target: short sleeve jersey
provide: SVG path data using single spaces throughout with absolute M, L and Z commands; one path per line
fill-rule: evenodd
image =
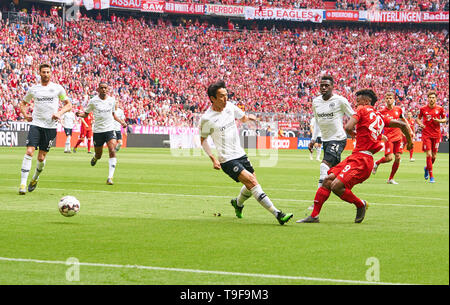
M 420 110 L 418 118 L 423 119 L 423 123 L 425 127 L 422 132 L 422 137 L 437 138 L 441 138 L 440 123 L 434 121 L 434 119 L 441 119 L 445 117 L 444 107 L 435 105 L 432 109 L 427 105 L 419 109 Z
M 64 113 L 62 117 L 62 124 L 64 128 L 71 129 L 74 127 L 76 120 L 75 114 L 71 111 L 67 111 L 69 112 Z
M 120 108 L 117 108 L 114 112 L 117 117 L 122 120 L 126 120 L 125 119 L 124 111 Z M 117 121 L 114 120 L 114 124 L 115 128 L 114 130 L 119 131 L 121 131 L 121 124 Z
M 395 106 L 391 109 L 386 108 L 388 107 L 384 107 L 378 111 L 382 114 L 382 115 L 390 120 L 397 120 L 403 117 L 403 111 L 401 107 Z M 402 141 L 402 136 L 403 134 L 399 128 L 393 128 L 385 127 L 384 129 L 384 133 L 390 142 Z
M 59 101 L 66 100 L 67 98 L 65 90 L 61 85 L 51 82 L 46 85 L 38 84 L 33 86 L 28 90 L 24 100 L 26 103 L 30 103 L 33 99 L 34 105 L 31 124 L 42 128 L 55 129 L 57 128 L 57 121 L 52 119 L 52 115 L 58 111 L 59 105 Z
M 240 119 L 246 114 L 241 109 L 231 103 L 228 102 L 222 112 L 215 112 L 211 107 L 202 115 L 200 122 L 200 135 L 204 138 L 211 137 L 217 149 L 219 162 L 222 163 L 235 159 L 237 159 L 245 155 L 245 151 L 240 144 L 240 140 L 238 131 L 235 120 Z
M 335 94 L 331 98 L 325 101 L 321 95 L 313 99 L 312 108 L 318 126 L 319 126 L 322 137 L 322 141 L 326 142 L 329 141 L 341 141 L 346 139 L 347 137 L 343 124 L 343 119 L 344 115 L 350 117 L 355 113 L 352 109 L 350 104 L 346 98 Z M 317 137 L 316 132 L 312 135 Z
M 363 106 L 358 106 L 356 114 L 352 116 L 357 120 L 356 129 L 356 145 L 353 151 L 355 152 L 362 151 L 370 151 L 374 154 L 383 148 L 381 142 L 381 134 L 385 126 L 389 124 L 390 120 L 379 113 L 373 107 L 369 105 Z
M 89 102 L 87 107 L 85 111 L 88 113 L 92 112 L 94 116 L 95 120 L 93 128 L 93 133 L 100 133 L 109 131 L 113 131 L 115 130 L 113 113 L 115 108 L 115 100 L 112 96 L 108 96 L 103 100 L 98 96 L 94 96 Z

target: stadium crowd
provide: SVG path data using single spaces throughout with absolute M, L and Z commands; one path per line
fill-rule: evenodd
M 329 1 L 321 0 L 174 0 L 177 2 L 191 2 L 230 5 L 234 5 L 253 6 L 257 7 L 261 6 L 266 7 L 289 8 L 304 9 L 319 9 L 330 8 L 325 5 L 326 1 L 332 4 L 335 3 L 333 8 L 340 10 L 373 10 L 406 11 L 449 11 L 449 0 L 382 0 L 333 0 Z
M 435 89 L 438 93 L 438 103 L 448 109 L 448 58 L 448 36 L 446 30 L 373 28 L 363 27 L 333 27 L 308 26 L 286 29 L 262 29 L 258 31 L 247 29 L 227 31 L 207 22 L 189 21 L 173 24 L 167 19 L 150 20 L 118 17 L 115 23 L 99 22 L 85 16 L 79 22 L 67 23 L 64 29 L 58 25 L 58 18 L 43 18 L 41 23 L 25 24 L 0 22 L 0 110 L 4 120 L 22 120 L 18 105 L 30 86 L 38 81 L 37 66 L 44 61 L 53 65 L 53 80 L 64 85 L 76 108 L 85 106 L 100 80 L 108 81 L 115 97 L 121 101 L 128 123 L 156 126 L 194 126 L 199 113 L 204 112 L 210 104 L 205 89 L 209 83 L 220 78 L 226 81 L 230 94 L 230 99 L 243 109 L 254 112 L 293 114 L 303 122 L 309 120 L 311 99 L 318 94 L 318 80 L 321 74 L 332 74 L 335 79 L 335 91 L 354 102 L 353 94 L 358 88 L 371 87 L 382 97 L 389 89 L 394 91 L 401 106 L 416 113 L 420 106 L 425 105 L 426 90 Z M 443 127 L 444 136 L 448 138 L 448 124 Z M 301 124 L 306 130 L 309 124 Z

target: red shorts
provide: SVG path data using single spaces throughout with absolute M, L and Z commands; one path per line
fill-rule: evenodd
M 334 174 L 336 178 L 343 182 L 347 189 L 352 189 L 354 185 L 362 183 L 370 177 L 374 165 L 373 156 L 371 155 L 359 152 L 354 152 L 339 164 L 329 170 L 327 174 Z
M 82 126 L 80 129 L 80 133 L 79 138 L 85 138 L 83 137 L 91 138 L 92 136 L 92 129 L 88 129 L 88 130 Z
M 437 153 L 439 148 L 440 139 L 438 138 L 422 137 L 422 142 L 423 146 L 422 147 L 424 152 L 425 152 L 431 149 L 432 153 Z
M 403 153 L 404 142 L 401 140 L 393 142 L 389 141 L 385 142 L 385 156 L 392 153 L 394 154 L 399 153 Z

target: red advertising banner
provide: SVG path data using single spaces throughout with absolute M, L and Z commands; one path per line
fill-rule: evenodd
M 449 22 L 449 12 L 447 11 L 443 12 L 422 12 L 422 22 Z
M 407 11 L 409 12 L 397 11 L 369 11 L 367 14 L 367 20 L 371 22 L 395 23 L 420 23 L 422 19 L 421 12 L 415 12 Z
M 142 7 L 142 4 L 143 0 L 110 0 L 110 6 L 115 7 L 125 8 L 134 9 L 139 9 L 139 11 Z
M 326 13 L 326 20 L 330 20 L 349 21 L 359 21 L 359 11 L 343 11 L 327 10 Z
M 205 10 L 205 6 L 204 4 L 192 3 L 178 3 L 166 2 L 164 12 L 169 13 L 188 14 L 192 14 L 203 15 Z
M 164 13 L 165 3 L 165 1 L 153 0 L 142 0 L 142 11 L 149 12 Z
M 257 149 L 297 149 L 297 138 L 290 138 L 270 137 L 258 136 L 257 139 Z

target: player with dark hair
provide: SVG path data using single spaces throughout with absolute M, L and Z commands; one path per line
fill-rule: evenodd
M 393 179 L 400 165 L 401 155 L 403 152 L 404 147 L 403 146 L 404 142 L 401 130 L 397 128 L 393 128 L 385 127 L 383 133 L 387 140 L 385 143 L 385 156 L 375 162 L 372 172 L 375 175 L 380 164 L 385 163 L 391 162 L 395 157 L 389 178 L 387 181 L 388 184 L 399 184 Z M 410 131 L 409 124 L 404 117 L 402 108 L 398 106 L 395 106 L 395 94 L 392 92 L 387 92 L 385 96 L 385 106 L 378 110 L 382 115 L 392 120 L 401 120 L 407 124 Z M 410 132 L 411 136 L 412 134 L 411 130 Z
M 441 137 L 440 124 L 445 123 L 447 120 L 445 116 L 445 112 L 443 107 L 436 105 L 437 99 L 436 91 L 430 90 L 427 94 L 428 104 L 420 109 L 419 114 L 416 120 L 417 124 L 422 128 L 422 148 L 426 155 L 426 165 L 424 169 L 424 177 L 427 181 L 429 177 L 429 183 L 434 183 L 435 181 L 433 174 L 433 165 L 436 159 L 437 154 Z M 423 122 L 420 121 L 422 118 Z
M 329 169 L 338 164 L 341 160 L 341 155 L 347 143 L 347 136 L 344 129 L 343 119 L 345 115 L 351 118 L 354 112 L 348 100 L 344 97 L 333 93 L 334 87 L 334 81 L 332 76 L 328 75 L 321 76 L 319 87 L 321 95 L 313 99 L 312 106 L 313 113 L 317 128 L 315 128 L 308 148 L 311 152 L 316 143 L 316 139 L 321 135 L 322 149 L 324 152 L 322 161 L 319 167 L 319 174 L 318 189 L 322 186 L 323 181 L 326 176 Z M 313 205 L 308 208 L 313 210 Z
M 311 215 L 299 221 L 301 223 L 319 223 L 319 214 L 323 204 L 329 197 L 332 192 L 343 200 L 356 206 L 356 212 L 355 223 L 361 223 L 364 219 L 366 211 L 368 207 L 368 203 L 354 195 L 352 191 L 353 186 L 362 183 L 369 178 L 373 167 L 373 154 L 382 149 L 381 138 L 381 134 L 385 125 L 392 128 L 400 128 L 407 138 L 409 148 L 413 148 L 413 143 L 406 123 L 384 117 L 373 108 L 378 98 L 372 89 L 364 89 L 356 92 L 357 106 L 357 111 L 347 123 L 345 127 L 347 134 L 354 138 L 356 135 L 356 145 L 352 154 L 343 161 L 334 167 L 330 169 L 322 185 L 317 191 L 314 200 L 314 208 Z M 356 126 L 356 134 L 354 129 Z
M 235 120 L 237 119 L 244 123 L 250 120 L 254 121 L 258 120 L 255 116 L 251 114 L 247 116 L 242 110 L 228 101 L 228 94 L 224 81 L 219 81 L 212 84 L 208 87 L 207 92 L 211 105 L 201 118 L 200 124 L 201 146 L 210 158 L 213 164 L 213 168 L 217 170 L 221 169 L 235 181 L 244 184 L 237 198 L 231 200 L 232 205 L 238 218 L 242 218 L 242 211 L 244 207 L 244 202 L 252 196 L 265 208 L 274 215 L 281 225 L 287 222 L 293 217 L 292 213 L 284 213 L 275 207 L 269 197 L 265 194 L 257 180 L 252 166 L 244 150 L 241 146 L 237 128 Z M 213 154 L 207 140 L 210 135 L 217 149 L 218 155 L 218 160 Z
M 115 115 L 115 101 L 114 97 L 108 95 L 108 84 L 104 82 L 100 82 L 97 89 L 98 95 L 93 97 L 89 102 L 84 112 L 77 112 L 77 116 L 84 118 L 93 113 L 95 119 L 94 128 L 93 127 L 94 133 L 93 137 L 95 154 L 91 161 L 91 165 L 95 166 L 98 160 L 101 159 L 103 151 L 103 145 L 106 143 L 109 153 L 109 173 L 106 184 L 113 185 L 113 178 L 117 162 L 116 155 L 116 136 L 114 122 L 115 121 L 119 122 L 126 129 L 126 123 Z
M 28 186 L 28 192 L 34 191 L 37 186 L 39 176 L 44 168 L 46 160 L 46 156 L 50 149 L 56 136 L 57 130 L 57 121 L 60 120 L 61 116 L 72 109 L 72 105 L 66 95 L 65 89 L 60 85 L 50 81 L 52 73 L 51 67 L 48 63 L 39 65 L 40 83 L 31 87 L 20 105 L 20 110 L 26 121 L 31 122 L 26 144 L 26 153 L 23 159 L 21 170 L 21 180 L 19 190 L 20 195 L 26 195 L 26 185 L 28 177 L 32 164 L 32 158 L 36 149 L 39 147 L 36 169 L 34 174 Z M 34 103 L 32 117 L 28 113 L 28 105 L 33 99 Z M 64 106 L 58 111 L 60 100 Z

